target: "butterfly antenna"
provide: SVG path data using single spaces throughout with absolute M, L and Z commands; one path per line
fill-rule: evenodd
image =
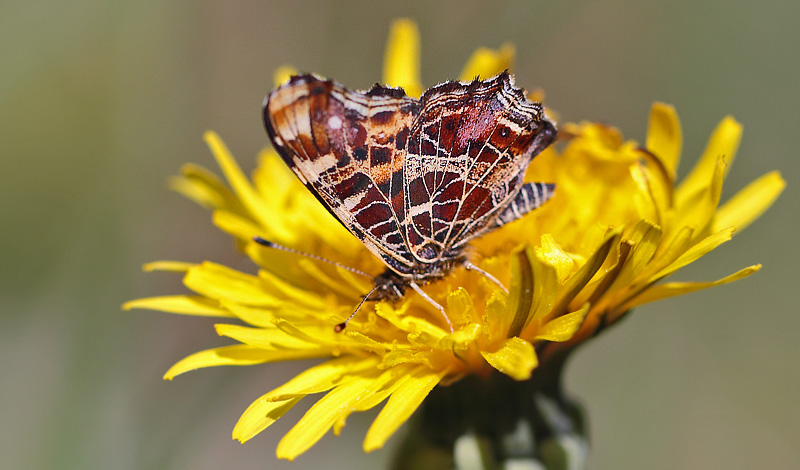
M 322 257 L 290 248 L 267 240 L 258 236 L 253 237 L 253 241 L 263 246 L 284 251 L 320 261 L 333 265 L 343 269 L 372 279 L 372 276 L 362 271 L 344 265 Z
M 355 309 L 347 319 L 343 322 L 338 324 L 334 327 L 334 332 L 338 333 L 344 330 L 351 319 L 354 317 L 361 307 L 374 291 L 378 289 L 379 285 L 376 285 L 364 296 Z

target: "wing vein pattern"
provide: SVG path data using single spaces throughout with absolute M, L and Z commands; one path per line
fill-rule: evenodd
M 442 83 L 426 91 L 419 100 L 406 96 L 402 89 L 378 86 L 364 92 L 348 90 L 335 82 L 310 75 L 295 76 L 268 96 L 263 115 L 270 139 L 286 163 L 327 209 L 394 273 L 409 281 L 427 281 L 444 275 L 457 263 L 465 260 L 464 248 L 471 239 L 512 221 L 544 203 L 554 193 L 554 186 L 543 183 L 522 183 L 530 160 L 550 144 L 556 135 L 555 126 L 545 117 L 542 105 L 527 100 L 524 91 L 515 87 L 511 76 L 506 72 L 484 81 Z

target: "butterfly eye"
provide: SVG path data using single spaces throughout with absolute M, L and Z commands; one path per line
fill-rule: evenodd
M 510 134 L 510 129 L 507 127 L 504 126 L 500 128 L 499 133 L 500 137 L 505 138 L 507 138 Z

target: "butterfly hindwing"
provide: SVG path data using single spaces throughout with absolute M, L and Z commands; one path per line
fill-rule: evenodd
M 422 108 L 413 128 L 406 166 L 413 168 L 407 174 L 411 210 L 415 216 L 404 226 L 409 241 L 424 240 L 411 245 L 411 250 L 421 262 L 432 262 L 451 256 L 484 229 L 495 224 L 495 220 L 517 195 L 526 169 L 531 159 L 548 145 L 555 136 L 555 127 L 545 118 L 541 104 L 528 101 L 523 91 L 515 87 L 510 76 L 504 73 L 489 80 L 466 83 L 448 82 L 430 89 L 421 98 Z

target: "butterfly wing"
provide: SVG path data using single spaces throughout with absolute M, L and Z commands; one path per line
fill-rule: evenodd
M 399 226 L 405 215 L 404 177 L 405 143 L 412 123 L 419 109 L 419 102 L 406 96 L 402 90 L 377 86 L 366 93 L 351 91 L 332 81 L 320 79 L 312 75 L 297 76 L 270 94 L 265 104 L 264 119 L 269 136 L 282 158 L 301 180 L 342 224 L 359 238 L 371 252 L 400 274 L 411 273 L 416 264 Z
M 411 130 L 405 162 L 407 209 L 408 217 L 401 226 L 414 257 L 421 263 L 438 263 L 461 255 L 464 245 L 479 234 L 508 222 L 541 204 L 552 194 L 552 187 L 542 185 L 526 188 L 524 197 L 516 205 L 526 169 L 532 158 L 551 143 L 556 133 L 554 126 L 545 116 L 541 104 L 528 101 L 523 91 L 515 87 L 509 73 L 503 73 L 492 79 L 468 83 L 448 82 L 430 89 L 422 97 L 420 114 Z M 527 196 L 545 196 L 534 200 Z M 512 204 L 517 210 L 506 211 Z

